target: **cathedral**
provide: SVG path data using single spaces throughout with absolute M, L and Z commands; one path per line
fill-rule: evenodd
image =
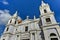
M 6 27 L 4 31 L 2 36 L 1 36 L 0 40 L 60 40 L 60 31 L 59 33 L 60 30 L 59 23 L 57 23 L 54 16 L 54 12 L 52 11 L 51 10 L 49 5 L 47 4 L 49 3 L 45 3 L 42 1 L 40 6 L 39 7 L 40 13 L 40 17 L 38 18 L 37 19 L 34 15 L 34 19 L 29 19 L 29 16 L 26 16 L 28 17 L 24 20 L 22 22 L 21 18 L 20 20 L 17 14 L 17 10 L 16 12 L 9 20 L 7 24 L 6 23 Z

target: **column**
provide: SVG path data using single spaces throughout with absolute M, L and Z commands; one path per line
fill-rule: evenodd
M 35 40 L 37 40 L 38 36 L 37 38 L 37 33 L 35 31 Z
M 30 40 L 33 40 L 33 37 L 31 32 L 30 35 Z
M 20 32 L 19 39 L 20 40 L 21 40 L 21 34 Z

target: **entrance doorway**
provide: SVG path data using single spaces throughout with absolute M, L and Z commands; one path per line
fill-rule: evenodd
M 51 40 L 58 40 L 58 38 L 56 34 L 54 33 L 52 33 L 50 34 Z
M 29 39 L 21 39 L 24 40 L 31 40 Z
M 58 40 L 58 38 L 51 38 L 51 40 Z

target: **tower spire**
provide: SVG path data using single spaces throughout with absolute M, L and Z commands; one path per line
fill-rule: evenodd
M 45 5 L 44 0 L 42 0 L 41 4 L 42 2 L 42 6 Z
M 13 16 L 13 17 L 17 17 L 17 10 L 14 15 Z

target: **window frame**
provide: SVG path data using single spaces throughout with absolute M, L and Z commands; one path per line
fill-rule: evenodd
M 44 9 L 44 13 L 47 13 L 47 11 L 48 10 Z
M 58 40 L 58 38 L 56 34 L 55 33 L 51 33 L 50 36 L 50 40 L 54 40 L 57 39 Z M 54 37 L 55 37 L 55 38 L 54 39 Z
M 7 27 L 6 31 L 10 30 L 9 29 L 9 27 Z
M 25 31 L 28 31 L 28 26 L 25 26 Z
M 45 19 L 47 23 L 51 23 L 51 19 L 49 18 L 47 18 Z

